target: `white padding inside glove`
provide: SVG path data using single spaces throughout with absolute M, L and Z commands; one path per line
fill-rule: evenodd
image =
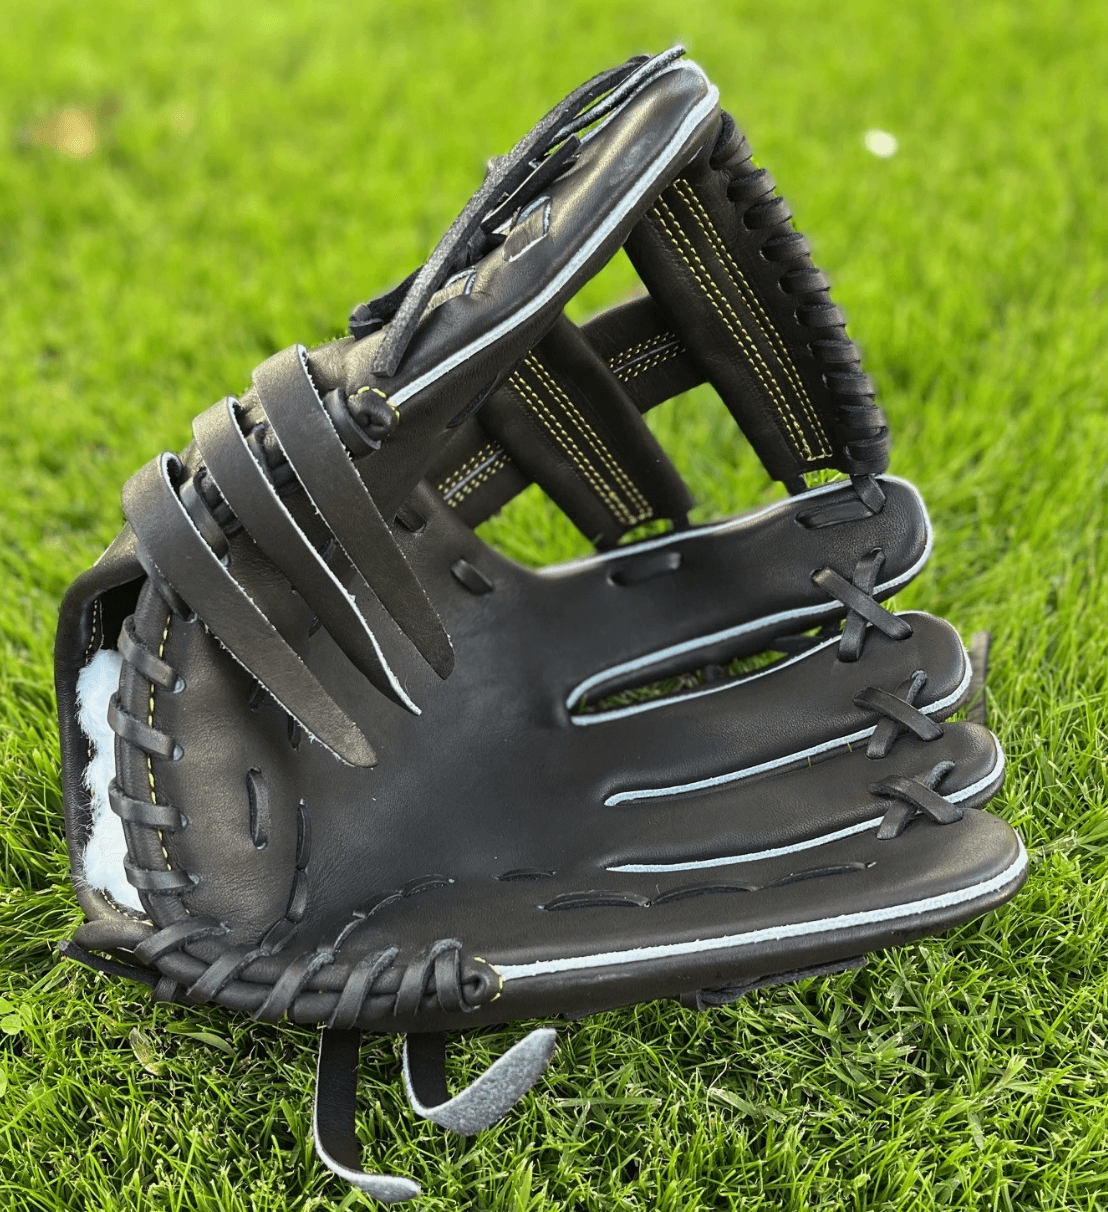
M 116 650 L 100 649 L 80 672 L 77 683 L 78 723 L 90 745 L 90 759 L 85 770 L 84 784 L 90 794 L 92 823 L 88 841 L 82 856 L 82 874 L 87 885 L 105 892 L 116 903 L 143 912 L 136 889 L 127 881 L 124 864 L 127 848 L 121 820 L 111 811 L 108 795 L 108 786 L 115 773 L 114 734 L 107 721 L 108 704 L 119 685 L 122 658 Z

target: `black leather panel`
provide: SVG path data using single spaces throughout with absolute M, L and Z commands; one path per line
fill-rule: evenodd
M 844 726 L 866 733 L 880 718 L 853 699 L 869 685 L 892 693 L 919 668 L 928 676 L 914 704 L 942 718 L 954 708 L 966 669 L 962 645 L 948 624 L 911 614 L 912 637 L 896 641 L 870 629 L 859 661 L 839 664 L 832 643 L 755 678 L 584 725 L 565 705 L 574 686 L 605 670 L 648 658 L 657 646 L 686 639 L 685 668 L 725 646 L 738 651 L 765 643 L 768 625 L 696 648 L 694 640 L 743 627 L 753 613 L 813 608 L 824 618 L 843 611 L 810 581 L 811 564 L 833 563 L 845 577 L 876 546 L 887 552 L 882 576 L 895 583 L 923 564 L 929 535 L 914 490 L 887 479 L 883 512 L 812 530 L 796 522 L 798 514 L 854 496 L 850 486 L 808 494 L 732 523 L 538 573 L 525 571 L 486 548 L 429 487 L 411 500 L 427 525 L 396 537 L 453 636 L 459 667 L 446 683 L 398 646 L 395 668 L 425 708 L 419 719 L 399 712 L 357 679 L 341 676 L 347 661 L 326 631 L 302 632 L 304 658 L 346 711 L 379 742 L 381 764 L 369 773 L 341 766 L 319 746 L 290 732 L 272 699 L 243 717 L 250 684 L 195 620 L 172 619 L 149 586 L 136 617 L 136 635 L 191 671 L 185 694 L 156 693 L 154 726 L 192 737 L 180 762 L 157 762 L 158 793 L 190 816 L 189 827 L 155 841 L 136 839 L 135 863 L 187 871 L 197 882 L 183 897 L 146 897 L 156 922 L 167 925 L 187 910 L 228 923 L 227 937 L 198 939 L 157 961 L 163 971 L 191 984 L 233 944 L 252 958 L 216 995 L 226 1004 L 257 1012 L 292 961 L 342 940 L 338 951 L 307 978 L 293 1008 L 295 1018 L 329 1017 L 354 965 L 394 946 L 399 949 L 373 980 L 358 1024 L 383 1029 L 448 1026 L 452 1018 L 425 1001 L 402 1022 L 391 1014 L 401 977 L 434 940 L 456 938 L 495 967 L 630 947 L 640 928 L 651 940 L 678 945 L 775 921 L 805 921 L 841 900 L 846 880 L 863 903 L 883 912 L 911 885 L 919 846 L 930 846 L 928 887 L 956 895 L 1011 854 L 994 825 L 913 823 L 893 842 L 874 840 L 883 805 L 868 790 L 878 780 L 922 777 L 938 761 L 954 762 L 939 794 L 971 790 L 963 804 L 983 802 L 1002 776 L 990 735 L 970 725 L 947 726 L 935 742 L 904 735 L 876 762 L 840 736 Z M 745 947 L 725 956 L 708 949 L 642 974 L 620 964 L 602 980 L 570 974 L 509 982 L 498 1001 L 464 1016 L 474 1024 L 527 1013 L 562 988 L 567 1009 L 680 992 L 756 973 L 891 941 L 904 924 L 876 925 L 828 941 L 814 938 L 778 952 L 771 946 Z M 727 867 L 640 873 L 617 867 L 715 862 L 740 848 L 800 848 Z M 249 773 L 267 781 L 270 845 L 259 851 L 251 837 Z M 459 559 L 476 569 L 493 589 L 476 597 L 450 571 Z M 226 707 L 201 725 L 187 714 L 191 694 Z M 373 628 L 389 626 L 381 605 L 362 590 L 358 602 Z M 646 559 L 662 568 L 644 581 L 611 575 Z M 146 703 L 150 684 L 131 676 L 120 697 Z M 826 688 L 826 710 L 797 692 L 809 680 Z M 752 753 L 779 764 L 776 773 L 743 773 Z M 461 850 L 458 831 L 496 839 L 489 847 Z M 650 675 L 680 659 L 672 655 L 642 666 Z M 533 621 L 525 636 L 509 623 L 524 615 Z M 819 776 L 822 798 L 811 798 L 812 775 Z M 450 831 L 428 828 L 447 814 Z M 311 828 L 310 849 L 296 842 Z
M 715 386 L 772 476 L 782 481 L 816 468 L 833 467 L 854 473 L 881 471 L 887 464 L 887 440 L 864 454 L 850 444 L 854 435 L 863 440 L 884 432 L 884 417 L 873 406 L 873 385 L 858 370 L 856 348 L 845 338 L 842 314 L 828 302 L 825 278 L 812 267 L 805 241 L 794 247 L 789 243 L 795 236 L 784 202 L 764 200 L 773 183 L 763 171 L 752 171 L 750 147 L 734 128 L 724 147 L 702 153 L 652 207 L 626 243 L 627 253 L 673 329 L 706 378 Z M 831 377 L 812 342 L 835 340 L 850 360 L 848 366 L 835 363 Z M 843 371 L 857 371 L 858 383 L 840 376 Z M 788 255 L 778 260 L 777 248 L 785 240 Z M 856 435 L 846 433 L 843 425 L 859 427 Z
M 693 504 L 684 484 L 618 380 L 574 326 L 561 316 L 549 333 L 480 409 L 480 425 L 532 481 L 537 482 L 583 533 L 599 547 L 611 546 L 627 531 L 651 519 L 683 517 Z
M 508 243 L 478 262 L 473 287 L 426 313 L 397 375 L 384 379 L 371 371 L 382 336 L 374 332 L 346 350 L 344 387 L 349 395 L 364 387 L 381 389 L 400 404 L 403 422 L 390 446 L 390 458 L 374 474 L 374 495 L 383 514 L 390 517 L 409 494 L 439 450 L 447 424 L 503 371 L 524 356 L 550 327 L 568 299 L 616 252 L 653 197 L 680 171 L 719 123 L 716 94 L 698 68 L 683 62 L 648 84 L 630 105 L 612 114 L 599 134 L 586 140 L 574 168 L 545 190 L 550 202 L 545 236 L 517 258 Z
M 228 398 L 200 415 L 194 423 L 194 431 L 201 456 L 227 502 L 258 548 L 288 579 L 358 670 L 385 694 L 393 694 L 377 643 L 351 598 L 277 494 L 269 478 L 250 451 L 236 418 L 237 402 Z

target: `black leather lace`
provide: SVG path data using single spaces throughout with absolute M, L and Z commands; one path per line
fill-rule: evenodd
M 832 568 L 817 569 L 810 578 L 819 588 L 848 608 L 838 652 L 839 661 L 854 662 L 861 657 L 864 647 L 867 622 L 894 640 L 906 639 L 913 633 L 910 624 L 881 605 L 873 595 L 878 575 L 885 561 L 884 552 L 878 549 L 861 558 L 857 563 L 850 582 Z
M 709 163 L 720 168 L 724 160 L 742 165 L 727 186 L 727 196 L 741 211 L 745 228 L 768 233 L 760 248 L 762 257 L 780 266 L 779 285 L 785 293 L 796 298 L 795 313 L 800 324 L 811 330 L 810 352 L 824 366 L 823 377 L 828 388 L 836 397 L 836 443 L 842 467 L 861 477 L 884 471 L 888 461 L 889 433 L 886 416 L 874 402 L 876 390 L 871 378 L 861 370 L 861 352 L 845 333 L 846 317 L 830 299 L 828 278 L 812 262 L 809 241 L 792 227 L 792 213 L 785 199 L 775 194 L 776 183 L 770 173 L 754 164 L 752 150 L 743 135 L 737 146 L 731 146 L 737 129 L 731 115 L 723 112 L 720 131 Z

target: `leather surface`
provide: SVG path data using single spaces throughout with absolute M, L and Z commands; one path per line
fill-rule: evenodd
M 932 743 L 902 735 L 884 760 L 867 759 L 864 738 L 877 719 L 852 699 L 870 685 L 892 692 L 918 669 L 928 677 L 915 706 L 941 720 L 953 710 L 969 682 L 966 655 L 953 628 L 925 614 L 908 614 L 912 636 L 894 641 L 870 628 L 861 661 L 838 662 L 834 640 L 752 676 L 705 685 L 664 700 L 585 715 L 566 705 L 575 688 L 600 674 L 599 693 L 722 653 L 758 650 L 779 629 L 758 620 L 806 609 L 803 626 L 843 612 L 810 582 L 813 566 L 833 566 L 845 576 L 876 546 L 887 552 L 883 584 L 902 582 L 923 563 L 929 531 L 919 498 L 909 486 L 887 479 L 882 513 L 816 530 L 797 524 L 796 516 L 854 494 L 849 486 L 802 496 L 744 518 L 537 573 L 524 570 L 485 547 L 428 488 L 412 500 L 428 524 L 418 535 L 396 528 L 396 538 L 439 611 L 457 653 L 456 672 L 443 683 L 408 648 L 394 624 L 390 657 L 423 713 L 405 715 L 362 680 L 302 608 L 300 652 L 375 746 L 381 761 L 369 772 L 341 765 L 320 746 L 290 736 L 287 716 L 270 698 L 250 712 L 251 681 L 198 623 L 174 617 L 151 587 L 136 613 L 136 633 L 189 675 L 185 693 L 155 695 L 155 724 L 185 748 L 178 762 L 133 758 L 120 772 L 140 793 L 151 763 L 160 796 L 187 812 L 190 826 L 171 837 L 127 827 L 137 863 L 183 868 L 196 882 L 182 897 L 146 894 L 145 903 L 158 926 L 192 915 L 226 922 L 231 931 L 160 958 L 159 968 L 185 982 L 234 945 L 247 952 L 283 922 L 290 935 L 276 954 L 257 957 L 217 998 L 253 1010 L 294 959 L 329 944 L 369 905 L 333 962 L 314 974 L 292 1009 L 298 1019 L 326 1018 L 353 964 L 383 947 L 399 947 L 398 968 L 438 937 L 455 937 L 494 968 L 663 943 L 677 946 L 791 919 L 805 921 L 847 904 L 887 908 L 918 888 L 941 893 L 985 882 L 1012 861 L 1018 843 L 1007 826 L 976 812 L 954 827 L 917 822 L 891 843 L 874 841 L 883 806 L 867 790 L 878 778 L 922 776 L 939 761 L 954 762 L 942 793 L 983 803 L 1003 776 L 992 734 L 971 725 L 952 725 Z M 635 972 L 622 964 L 602 980 L 592 970 L 509 981 L 497 1001 L 464 1015 L 473 1022 L 657 996 L 812 963 L 896 940 L 896 929 L 873 927 L 830 943 L 824 937 L 724 954 L 712 948 Z M 386 993 L 367 998 L 360 1026 L 383 1029 L 442 1027 L 455 1019 L 432 1005 L 397 1021 Z M 259 851 L 250 836 L 248 771 L 259 771 L 269 788 L 270 842 Z M 621 585 L 612 573 L 661 552 L 679 553 L 678 565 L 641 582 Z M 481 571 L 494 590 L 474 596 L 449 573 L 460 557 Z M 302 876 L 297 861 L 298 811 L 311 818 L 311 857 Z M 132 674 L 120 697 L 138 710 L 149 700 L 150 683 Z M 382 636 L 389 619 L 366 591 L 358 603 Z M 289 906 L 303 884 L 306 909 L 294 923 Z M 801 849 L 752 862 L 745 855 L 797 846 Z M 760 774 L 743 772 L 766 761 L 781 764 Z M 680 655 L 655 656 L 676 643 L 688 645 Z M 956 904 L 944 920 L 962 920 Z
M 132 478 L 123 495 L 130 526 L 98 568 L 67 597 L 57 649 L 71 852 L 81 882 L 79 843 L 87 826 L 72 685 L 89 652 L 112 643 L 133 607 L 130 635 L 148 656 L 123 663 L 114 716 L 118 801 L 128 803 L 127 853 L 151 933 L 120 925 L 118 950 L 157 968 L 181 994 L 275 1020 L 424 1032 L 551 1012 L 575 1013 L 821 966 L 953 924 L 1011 896 L 1027 865 L 1017 836 L 980 809 L 1003 780 L 1003 757 L 989 732 L 969 724 L 936 725 L 954 711 L 970 684 L 962 642 L 950 625 L 920 612 L 897 617 L 875 605 L 893 594 L 925 565 L 931 527 L 917 491 L 888 476 L 805 492 L 714 526 L 681 530 L 534 573 L 498 555 L 477 537 L 453 500 L 500 455 L 477 432 L 477 409 L 551 331 L 557 383 L 575 383 L 570 400 L 647 499 L 672 516 L 687 502 L 634 412 L 700 374 L 713 380 L 776 476 L 819 465 L 765 436 L 774 428 L 679 281 L 649 252 L 635 255 L 653 290 L 673 297 L 633 306 L 558 347 L 564 301 L 629 238 L 641 244 L 656 199 L 703 174 L 731 200 L 725 167 L 711 167 L 727 126 L 713 88 L 692 64 L 665 69 L 586 137 L 574 163 L 498 233 L 504 238 L 442 287 L 415 329 L 394 375 L 374 370 L 388 330 L 270 359 L 256 375 L 256 387 L 197 426 L 197 442 Z M 808 436 L 853 470 L 867 459 L 883 464 L 883 436 L 864 446 L 880 410 L 819 412 Z M 374 452 L 352 462 L 343 438 L 365 393 L 388 397 L 391 431 Z M 923 805 L 903 829 L 878 838 L 881 821 L 907 795 Z M 480 430 L 511 462 L 517 425 Z M 235 475 L 233 458 L 257 459 L 245 479 L 219 498 L 219 476 Z M 777 221 L 780 207 L 740 199 L 746 219 Z M 113 907 L 85 890 L 90 916 L 110 922 Z M 432 485 L 445 449 L 465 457 Z M 848 618 L 843 641 L 834 627 L 809 642 L 801 634 Z M 793 281 L 821 298 L 818 270 Z M 850 377 L 836 394 L 857 396 L 867 385 Z M 817 300 L 812 325 L 836 328 Z M 642 687 L 678 676 L 651 698 Z M 715 668 L 752 658 L 742 673 Z

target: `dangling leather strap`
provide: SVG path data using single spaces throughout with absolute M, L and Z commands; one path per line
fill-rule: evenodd
M 175 456 L 165 454 L 147 464 L 126 483 L 123 490 L 123 509 L 138 538 L 140 560 L 154 568 L 175 590 L 195 605 L 206 627 L 309 733 L 352 766 L 372 766 L 377 761 L 373 750 L 354 722 L 338 707 L 312 673 L 231 574 L 196 527 L 175 491 L 174 480 L 182 468 Z
M 356 604 L 298 524 L 249 446 L 240 426 L 238 402 L 229 397 L 196 417 L 192 428 L 204 463 L 227 503 L 261 551 L 285 574 L 327 631 L 352 662 L 382 693 L 404 706 L 411 705 L 384 658 L 377 640 Z
M 309 376 L 305 347 L 297 345 L 272 356 L 254 371 L 253 381 L 273 430 L 308 497 L 359 573 L 422 655 L 441 677 L 447 677 L 453 667 L 453 650 L 435 610 L 402 553 L 336 431 Z

